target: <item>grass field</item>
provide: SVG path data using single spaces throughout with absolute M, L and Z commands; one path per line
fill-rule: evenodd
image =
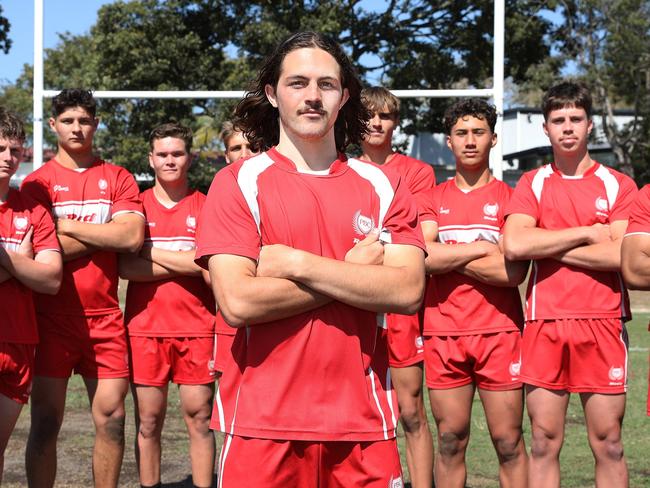
M 650 487 L 650 418 L 646 417 L 646 396 L 650 335 L 647 331 L 649 313 L 638 313 L 628 327 L 630 338 L 629 394 L 624 429 L 625 450 L 630 470 L 630 486 L 634 488 Z M 88 410 L 85 390 L 79 376 L 70 380 L 65 419 L 59 441 L 59 463 L 56 487 L 74 487 L 91 486 L 92 421 Z M 561 459 L 563 487 L 593 487 L 593 460 L 587 443 L 581 408 L 577 396 L 573 395 L 567 418 L 566 439 Z M 170 388 L 170 398 L 163 439 L 163 486 L 168 488 L 190 486 L 186 433 L 179 411 L 178 395 L 175 388 Z M 496 458 L 489 437 L 481 405 L 477 396 L 474 406 L 471 440 L 468 450 L 468 487 L 498 487 Z M 5 454 L 4 487 L 21 487 L 26 485 L 23 457 L 29 424 L 29 409 L 25 407 Z M 133 423 L 133 405 L 129 395 L 127 403 L 127 445 L 119 486 L 139 487 L 133 451 L 134 428 Z M 399 441 L 403 461 L 403 437 L 400 432 Z M 530 431 L 528 421 L 525 425 L 527 445 Z M 408 474 L 405 469 L 405 476 L 408 482 Z

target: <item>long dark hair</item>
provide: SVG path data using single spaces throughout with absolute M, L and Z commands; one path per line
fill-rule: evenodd
M 277 109 L 270 104 L 265 93 L 265 86 L 270 85 L 277 88 L 282 63 L 287 54 L 295 50 L 305 48 L 318 48 L 330 54 L 337 62 L 340 68 L 342 88 L 348 88 L 349 98 L 340 111 L 334 127 L 337 152 L 343 152 L 348 145 L 360 143 L 367 130 L 367 122 L 370 118 L 370 114 L 360 101 L 361 83 L 352 64 L 336 41 L 320 33 L 307 31 L 293 34 L 278 45 L 272 54 L 264 61 L 251 91 L 240 101 L 235 110 L 233 121 L 236 128 L 242 131 L 255 151 L 262 151 L 268 149 L 279 142 L 279 115 Z

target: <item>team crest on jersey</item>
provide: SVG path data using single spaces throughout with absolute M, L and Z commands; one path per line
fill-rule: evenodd
M 19 231 L 24 231 L 27 227 L 29 222 L 27 218 L 23 216 L 16 216 L 14 219 L 14 224 L 15 228 Z
M 498 219 L 496 218 L 499 208 L 499 207 L 498 203 L 486 203 L 483 208 L 484 216 L 485 219 L 490 220 L 496 221 Z
M 186 219 L 186 224 L 189 229 L 195 229 L 196 227 L 196 219 L 194 216 L 188 215 Z
M 509 366 L 509 372 L 511 376 L 515 377 L 519 376 L 521 367 L 521 362 L 511 362 Z
M 417 336 L 415 340 L 415 344 L 418 349 L 424 348 L 423 347 L 423 340 L 422 336 Z
M 354 214 L 353 221 L 353 226 L 354 230 L 357 234 L 361 234 L 365 235 L 369 234 L 371 230 L 375 227 L 375 223 L 373 218 L 362 215 L 360 210 Z
M 403 480 L 402 480 L 401 476 L 394 479 L 391 476 L 390 482 L 389 480 L 388 488 L 404 488 Z
M 98 185 L 99 189 L 103 191 L 107 189 L 108 187 L 108 181 L 102 178 L 100 180 L 99 178 Z
M 607 216 L 609 211 L 609 204 L 608 200 L 600 196 L 596 198 L 595 202 L 596 214 L 598 215 L 602 215 Z
M 613 382 L 621 382 L 622 379 L 623 381 L 624 373 L 624 368 L 622 367 L 611 367 L 609 371 L 609 379 Z

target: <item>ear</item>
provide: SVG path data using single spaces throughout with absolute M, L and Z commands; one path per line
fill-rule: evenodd
M 587 131 L 588 135 L 590 135 L 593 129 L 593 121 L 590 117 L 590 119 L 588 119 L 588 126 Z
M 549 136 L 548 127 L 547 129 L 547 124 L 545 121 L 542 126 L 544 132 L 547 137 Z
M 56 122 L 55 118 L 51 117 L 48 120 L 48 124 L 51 129 L 55 131 L 55 122 Z
M 447 136 L 446 137 L 446 143 L 448 148 L 453 151 L 451 141 L 451 136 L 449 135 Z
M 148 154 L 149 166 L 151 169 L 154 169 L 153 160 L 153 152 L 149 152 Z
M 97 129 L 100 122 L 100 118 L 99 117 L 95 117 L 94 120 L 94 126 L 95 130 Z
M 265 85 L 265 94 L 269 102 L 274 108 L 278 108 L 277 100 L 275 92 L 275 89 L 270 84 L 266 84 L 268 85 Z
M 341 102 L 339 106 L 339 110 L 343 107 L 348 100 L 349 98 L 349 90 L 346 88 L 344 88 L 342 94 L 342 98 Z
M 493 132 L 492 135 L 491 148 L 494 148 L 497 143 L 497 134 Z

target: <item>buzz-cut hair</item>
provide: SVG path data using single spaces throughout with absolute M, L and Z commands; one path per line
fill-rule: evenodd
M 592 98 L 589 89 L 584 83 L 569 80 L 558 83 L 547 90 L 543 97 L 541 106 L 545 121 L 546 121 L 550 112 L 567 107 L 574 107 L 584 109 L 587 115 L 588 119 L 592 119 Z
M 372 87 L 364 88 L 361 93 L 361 99 L 364 106 L 371 112 L 379 112 L 387 110 L 388 112 L 394 120 L 398 120 L 400 113 L 400 100 L 387 89 L 379 86 L 374 86 Z
M 183 140 L 186 152 L 189 154 L 192 148 L 193 136 L 192 130 L 188 127 L 176 122 L 168 122 L 170 123 L 165 123 L 158 126 L 153 129 L 150 134 L 149 139 L 150 150 L 153 151 L 155 141 L 161 139 L 168 137 L 177 138 Z
M 86 112 L 94 118 L 97 110 L 96 101 L 93 96 L 91 91 L 78 88 L 71 88 L 63 90 L 52 99 L 52 114 L 54 118 L 58 117 L 62 113 L 69 109 L 77 107 L 83 108 Z
M 15 140 L 23 143 L 26 138 L 23 121 L 15 114 L 5 109 L 4 107 L 0 106 L 0 137 L 9 140 Z
M 497 119 L 497 114 L 495 106 L 488 103 L 485 100 L 477 98 L 467 98 L 460 100 L 449 106 L 445 112 L 443 119 L 443 124 L 446 135 L 450 135 L 453 127 L 458 121 L 458 120 L 468 116 L 472 116 L 486 121 L 492 133 L 494 133 Z

